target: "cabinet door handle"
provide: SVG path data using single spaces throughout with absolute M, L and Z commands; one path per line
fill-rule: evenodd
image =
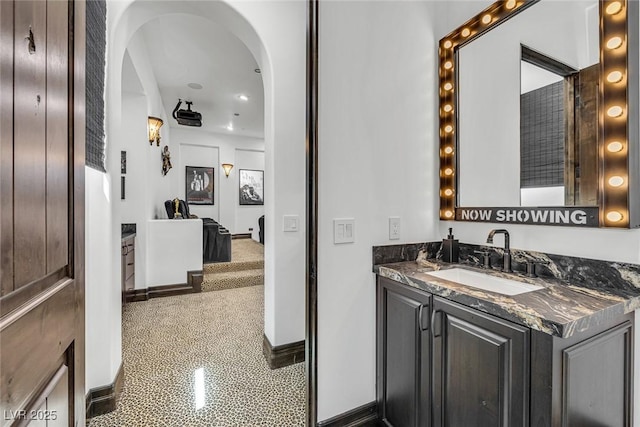
M 419 309 L 418 318 L 419 326 L 422 331 L 428 330 L 429 328 L 429 323 L 428 316 L 424 316 L 424 308 L 428 309 L 430 307 L 427 305 L 420 305 Z M 426 323 L 425 325 L 425 321 L 426 319 Z
M 131 263 L 127 263 L 127 266 L 131 266 L 135 264 L 132 262 Z
M 432 326 L 432 333 L 434 338 L 437 337 L 441 336 L 442 330 L 441 319 L 441 315 L 439 310 L 434 310 L 432 314 L 431 322 Z

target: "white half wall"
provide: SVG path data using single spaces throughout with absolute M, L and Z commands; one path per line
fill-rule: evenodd
M 147 274 L 149 286 L 157 286 L 187 283 L 187 271 L 202 270 L 203 264 L 202 260 L 203 256 L 202 250 L 203 244 L 203 230 L 202 219 L 167 220 L 151 220 L 148 224 L 148 250 L 149 258 L 155 261 L 152 263 L 148 263 Z
M 359 1 L 329 2 L 320 3 L 319 100 L 319 215 L 318 262 L 318 417 L 321 421 L 375 400 L 375 277 L 372 271 L 372 246 L 419 241 L 432 237 L 436 233 L 438 196 L 435 185 L 438 175 L 438 150 L 432 134 L 437 127 L 437 91 L 436 48 L 432 27 L 432 6 L 429 2 Z M 355 243 L 333 244 L 333 222 L 334 218 L 353 218 L 355 222 Z M 401 218 L 401 240 L 390 241 L 388 220 L 394 215 Z

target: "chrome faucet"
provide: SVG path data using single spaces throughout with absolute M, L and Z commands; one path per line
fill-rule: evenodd
M 505 229 L 494 229 L 490 231 L 490 232 L 487 238 L 487 243 L 493 243 L 493 238 L 495 234 L 504 234 L 505 244 L 504 248 L 503 261 L 503 272 L 512 272 L 511 266 L 510 243 L 510 239 L 508 231 Z

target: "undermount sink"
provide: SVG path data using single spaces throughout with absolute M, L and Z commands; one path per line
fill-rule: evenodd
M 453 268 L 451 269 L 435 271 L 427 273 L 427 274 L 456 283 L 505 295 L 516 295 L 542 289 L 543 287 L 486 274 L 459 268 Z

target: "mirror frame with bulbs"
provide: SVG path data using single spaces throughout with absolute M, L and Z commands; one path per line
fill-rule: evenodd
M 597 227 L 632 228 L 640 227 L 640 181 L 639 102 L 639 36 L 638 29 L 639 5 L 637 1 L 623 0 L 599 0 L 600 32 L 600 65 L 598 134 L 599 170 L 599 206 L 590 208 L 569 206 L 561 207 L 503 207 L 473 208 L 458 206 L 457 152 L 458 148 L 457 128 L 458 124 L 457 61 L 459 49 L 498 25 L 542 0 L 499 0 L 491 5 L 440 40 L 439 45 L 439 106 L 440 166 L 440 219 L 461 221 Z M 559 210 L 569 218 L 579 218 L 581 221 L 532 221 L 532 212 L 537 211 L 540 217 L 546 210 L 552 220 Z

